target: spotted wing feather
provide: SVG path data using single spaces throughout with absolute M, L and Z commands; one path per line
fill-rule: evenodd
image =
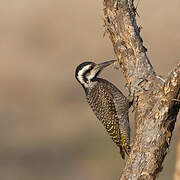
M 128 153 L 128 152 L 125 147 L 126 146 L 121 143 L 127 141 L 125 144 L 128 144 L 129 142 L 125 136 L 123 136 L 124 131 L 122 128 L 125 126 L 122 126 L 123 119 L 126 118 L 127 121 L 128 119 L 128 109 L 125 109 L 127 108 L 122 105 L 124 104 L 125 106 L 129 103 L 128 102 L 126 98 L 114 85 L 107 81 L 103 79 L 98 78 L 98 83 L 91 89 L 86 92 L 87 98 L 87 100 L 96 116 L 102 123 L 111 137 L 112 139 L 120 149 L 120 152 L 123 159 L 125 156 L 124 151 Z M 125 114 L 121 114 L 122 111 Z M 117 108 L 118 110 L 120 112 L 117 112 Z M 121 103 L 120 105 L 118 104 Z

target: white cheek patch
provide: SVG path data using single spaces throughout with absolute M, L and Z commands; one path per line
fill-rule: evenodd
M 93 69 L 92 71 L 91 69 L 91 72 L 87 77 L 88 80 L 90 83 L 91 79 L 93 79 L 98 71 L 97 69 Z
M 85 81 L 84 83 L 83 75 L 91 66 L 92 65 L 88 65 L 84 67 L 78 72 L 78 76 L 77 77 L 78 79 L 81 83 L 82 84 L 86 87 L 88 87 L 88 85 Z

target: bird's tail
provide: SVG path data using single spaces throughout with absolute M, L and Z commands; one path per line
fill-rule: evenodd
M 122 157 L 122 159 L 125 159 L 125 153 L 122 146 L 120 146 L 120 153 Z
M 122 148 L 126 153 L 128 156 L 130 154 L 131 148 L 129 145 L 129 141 L 126 136 L 122 135 L 121 134 Z

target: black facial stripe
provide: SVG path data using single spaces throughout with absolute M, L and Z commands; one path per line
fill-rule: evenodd
M 88 61 L 87 61 L 88 62 L 84 62 L 80 64 L 77 68 L 79 70 L 84 69 L 82 68 L 88 65 L 93 64 L 95 63 Z
M 83 73 L 83 77 L 82 75 L 83 79 L 83 80 L 86 84 L 88 81 L 88 80 L 86 76 L 85 77 Z
M 94 68 L 91 66 L 87 71 L 86 70 L 82 76 L 83 77 L 83 81 L 87 83 L 88 81 L 87 74 L 91 72 L 90 71 Z
M 77 77 L 78 76 L 78 72 L 82 69 L 84 68 L 82 67 L 85 67 L 87 65 L 93 64 L 91 65 L 95 66 L 95 63 L 88 61 L 86 62 L 84 62 L 79 65 L 78 66 L 76 69 L 75 76 Z
M 91 66 L 87 71 L 84 71 L 86 72 L 82 75 L 86 77 L 89 72 L 90 74 L 91 70 L 95 67 Z
M 94 81 L 96 77 L 100 74 L 101 71 L 98 71 L 92 79 L 92 81 Z

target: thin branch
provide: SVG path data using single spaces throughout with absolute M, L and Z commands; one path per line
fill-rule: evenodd
M 136 10 L 133 4 L 133 0 L 104 0 L 104 4 L 105 26 L 109 33 L 109 36 L 113 44 L 114 50 L 115 53 L 120 65 L 120 69 L 123 73 L 129 84 L 129 90 L 134 96 L 134 100 L 136 131 L 136 135 L 132 145 L 132 149 L 120 179 L 155 179 L 157 175 L 162 169 L 162 163 L 167 152 L 176 120 L 177 115 L 179 111 L 179 102 L 171 100 L 174 99 L 179 99 L 180 77 L 180 65 L 177 66 L 169 75 L 165 80 L 156 75 L 150 62 L 146 54 L 146 49 L 143 45 L 142 39 L 140 35 L 140 28 L 137 26 L 135 17 L 136 15 Z

